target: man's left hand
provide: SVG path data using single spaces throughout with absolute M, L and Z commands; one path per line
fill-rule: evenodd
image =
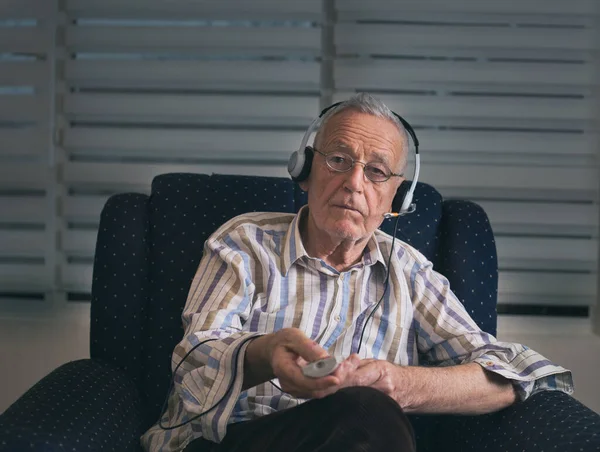
M 337 391 L 345 387 L 358 386 L 368 386 L 379 390 L 389 396 L 395 398 L 397 388 L 395 375 L 399 371 L 399 367 L 385 360 L 369 359 L 362 359 L 356 370 L 347 376 L 341 385 L 332 387 L 318 393 L 318 397 L 324 397 Z

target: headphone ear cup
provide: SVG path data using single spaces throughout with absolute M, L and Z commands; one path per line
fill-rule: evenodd
M 307 179 L 309 175 L 311 170 L 314 153 L 312 146 L 306 146 L 304 152 L 305 156 L 305 160 L 299 175 L 292 179 L 297 182 L 301 182 Z

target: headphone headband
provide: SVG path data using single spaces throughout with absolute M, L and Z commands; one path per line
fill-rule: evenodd
M 395 112 L 390 110 L 393 115 L 398 119 L 406 131 L 410 136 L 413 142 L 415 147 L 416 153 L 418 153 L 419 141 L 411 125 L 401 116 Z M 317 119 L 323 118 L 327 112 L 345 103 L 345 101 L 339 101 L 323 109 L 320 113 Z
M 313 120 L 303 137 L 298 151 L 295 151 L 290 157 L 288 164 L 288 172 L 294 181 L 299 182 L 307 179 L 312 165 L 312 161 L 314 154 L 313 148 L 307 145 L 309 139 L 312 134 L 317 128 L 325 114 L 329 111 L 345 103 L 345 101 L 339 101 L 327 107 L 321 111 L 317 118 Z M 413 194 L 418 180 L 420 169 L 419 141 L 412 127 L 406 120 L 396 113 L 392 111 L 392 113 L 400 122 L 413 141 L 415 152 L 415 169 L 411 185 L 404 197 L 399 214 L 402 215 L 413 212 L 416 206 L 412 202 Z

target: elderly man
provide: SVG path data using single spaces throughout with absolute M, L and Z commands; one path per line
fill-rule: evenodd
M 408 149 L 406 132 L 394 114 L 377 99 L 361 93 L 326 113 L 315 138 L 314 155 L 308 178 L 300 184 L 308 194 L 308 204 L 295 215 L 279 213 L 251 213 L 235 217 L 216 231 L 206 242 L 204 255 L 193 281 L 183 315 L 185 335 L 173 354 L 175 386 L 162 419 L 141 438 L 145 449 L 155 451 L 292 451 L 415 450 L 413 434 L 405 413 L 485 413 L 499 410 L 542 390 L 572 391 L 571 373 L 524 346 L 501 342 L 480 330 L 451 291 L 446 279 L 435 271 L 424 256 L 407 244 L 397 240 L 392 251 L 392 237 L 378 230 L 402 180 Z M 303 366 L 332 355 L 342 362 L 329 376 L 314 378 L 303 375 Z

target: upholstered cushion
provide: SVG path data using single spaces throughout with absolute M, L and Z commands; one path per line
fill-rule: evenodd
M 71 362 L 60 367 L 40 381 L 0 416 L 0 451 L 13 452 L 40 451 L 50 452 L 75 451 L 110 451 L 119 452 L 140 450 L 139 436 L 143 433 L 142 417 L 143 407 L 137 387 L 126 373 L 100 361 L 87 359 Z
M 533 396 L 524 402 L 518 403 L 499 412 L 476 416 L 447 416 L 442 423 L 443 429 L 439 432 L 436 450 L 445 450 L 451 452 L 495 452 L 516 451 L 535 452 L 539 451 L 582 452 L 600 451 L 600 416 L 567 394 L 556 391 L 544 391 Z
M 110 198 L 105 205 L 101 215 L 95 254 L 92 289 L 90 350 L 92 358 L 104 360 L 125 371 L 137 385 L 141 379 L 141 355 L 144 339 L 141 327 L 146 304 L 149 262 L 148 261 L 148 196 L 139 194 L 119 194 Z
M 498 279 L 497 257 L 493 232 L 487 216 L 480 206 L 472 202 L 460 200 L 444 201 L 442 220 L 440 231 L 439 244 L 434 262 L 434 268 L 449 279 L 451 288 L 463 304 L 470 315 L 483 330 L 493 335 L 496 334 L 497 315 L 496 310 Z

